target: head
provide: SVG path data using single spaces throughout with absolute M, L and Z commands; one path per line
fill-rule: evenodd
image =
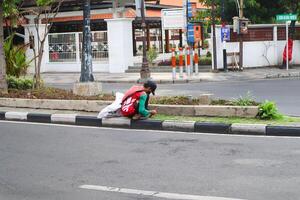
M 155 91 L 157 87 L 157 85 L 154 81 L 150 81 L 150 80 L 144 83 L 145 92 L 148 94 L 153 93 L 151 94 L 155 95 Z

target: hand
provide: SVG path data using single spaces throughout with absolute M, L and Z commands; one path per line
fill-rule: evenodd
M 150 112 L 151 116 L 154 115 L 158 114 L 157 113 L 157 111 L 155 110 L 151 110 Z

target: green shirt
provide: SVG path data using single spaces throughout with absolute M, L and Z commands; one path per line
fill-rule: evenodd
M 139 102 L 139 106 L 138 110 L 139 114 L 140 114 L 144 117 L 146 117 L 151 113 L 145 108 L 145 104 L 147 99 L 147 95 L 145 94 L 144 94 L 140 96 Z

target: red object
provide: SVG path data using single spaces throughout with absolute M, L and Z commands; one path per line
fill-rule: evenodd
M 199 63 L 199 59 L 198 52 L 197 53 L 198 49 L 195 49 L 194 57 L 194 61 L 196 65 L 197 64 Z
M 175 50 L 176 49 L 172 48 L 172 67 L 175 68 L 176 67 L 176 63 Z
M 136 110 L 137 105 L 140 97 L 144 94 L 144 87 L 142 86 L 133 86 L 126 92 L 122 100 L 121 111 L 122 115 L 126 117 L 131 117 L 137 113 Z
M 190 48 L 188 46 L 187 51 L 187 65 L 188 65 L 192 64 L 190 62 Z
M 292 59 L 293 44 L 293 40 L 291 39 L 289 39 L 288 42 L 288 61 L 291 61 Z M 286 50 L 287 46 L 285 46 L 283 54 L 283 60 L 285 63 L 287 59 L 285 58 L 287 58 L 286 54 Z
M 183 67 L 183 54 L 182 50 L 184 49 L 180 48 L 179 49 L 180 52 L 179 57 L 179 66 L 182 67 Z
M 57 52 L 53 52 L 52 54 L 51 52 L 51 60 L 58 60 L 59 58 L 59 54 Z

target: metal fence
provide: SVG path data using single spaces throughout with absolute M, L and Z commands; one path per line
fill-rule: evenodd
M 48 35 L 49 51 L 49 62 L 81 62 L 82 42 L 82 33 L 52 33 Z M 98 31 L 96 32 L 92 32 L 92 57 L 94 61 L 103 61 L 108 59 L 108 50 L 107 35 L 107 31 Z

